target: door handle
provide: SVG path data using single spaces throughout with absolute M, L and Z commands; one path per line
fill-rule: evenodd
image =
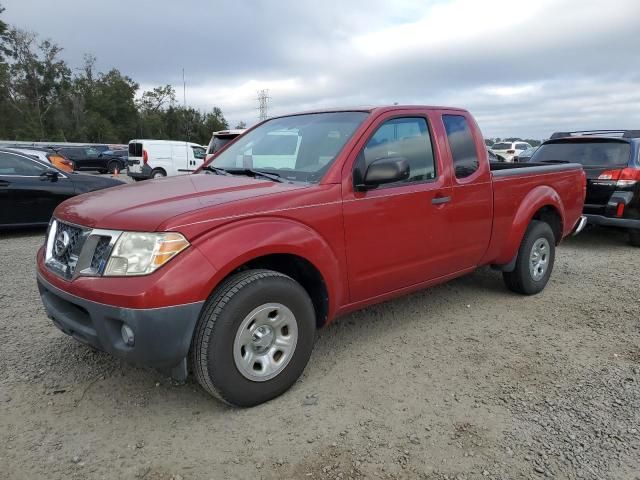
M 438 197 L 434 197 L 431 202 L 434 205 L 439 205 L 447 203 L 451 201 L 451 197 L 449 196 L 436 196 Z

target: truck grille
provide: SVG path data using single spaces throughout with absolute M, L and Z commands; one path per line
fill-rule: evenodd
M 91 276 L 97 276 L 102 275 L 114 244 L 121 232 L 116 231 L 92 229 L 66 223 L 54 219 L 51 224 L 47 233 L 45 253 L 45 264 L 52 271 L 63 278 L 70 280 L 79 274 Z
M 86 238 L 86 230 L 78 227 L 60 222 L 58 223 L 51 252 L 53 259 L 58 263 L 58 268 L 65 278 L 71 278 L 74 274 L 82 247 Z
M 111 250 L 110 245 L 111 241 L 111 237 L 105 236 L 101 236 L 96 246 L 92 257 L 91 264 L 91 269 L 99 273 L 103 272 Z

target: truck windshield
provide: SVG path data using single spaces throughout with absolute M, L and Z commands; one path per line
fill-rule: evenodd
M 621 140 L 592 139 L 580 140 L 573 140 L 561 141 L 544 144 L 535 152 L 530 161 L 533 162 L 546 162 L 563 161 L 582 164 L 584 166 L 601 166 L 605 167 L 614 166 L 626 166 L 630 158 L 630 144 Z
M 268 121 L 246 134 L 212 160 L 211 165 L 219 169 L 250 169 L 274 173 L 287 180 L 317 183 L 323 177 L 347 141 L 369 113 L 352 111 L 296 115 L 287 117 L 276 118 Z

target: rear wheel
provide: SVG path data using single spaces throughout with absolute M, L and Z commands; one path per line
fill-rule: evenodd
M 196 378 L 203 388 L 213 395 L 230 404 L 243 407 L 253 406 L 277 397 L 291 387 L 302 373 L 310 357 L 315 339 L 315 314 L 311 300 L 301 285 L 291 278 L 278 272 L 267 270 L 248 270 L 234 275 L 220 285 L 214 292 L 204 308 L 198 323 L 191 348 L 191 358 Z
M 639 230 L 633 229 L 635 230 L 629 230 L 629 240 L 631 245 L 636 247 L 640 247 L 640 230 Z
M 543 290 L 549 279 L 553 268 L 555 257 L 555 237 L 552 229 L 547 223 L 534 220 L 529 225 L 519 248 L 515 269 L 511 272 L 502 272 L 505 283 L 509 289 L 515 292 L 527 295 L 533 295 Z
M 115 173 L 116 170 L 120 171 L 120 165 L 118 161 L 110 161 L 108 165 L 107 166 L 108 173 L 112 174 Z
M 159 169 L 154 169 L 151 174 L 151 178 L 156 179 L 154 178 L 159 178 L 167 176 L 166 175 L 166 174 L 163 170 Z

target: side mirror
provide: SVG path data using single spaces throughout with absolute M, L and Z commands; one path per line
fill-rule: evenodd
M 46 170 L 46 171 L 40 174 L 40 180 L 43 181 L 48 181 L 55 182 L 58 180 L 59 176 L 58 172 L 54 170 Z
M 356 185 L 356 189 L 361 191 L 375 188 L 382 184 L 392 183 L 408 179 L 410 175 L 410 168 L 407 160 L 402 157 L 388 157 L 375 160 L 370 164 L 365 173 L 363 183 Z

